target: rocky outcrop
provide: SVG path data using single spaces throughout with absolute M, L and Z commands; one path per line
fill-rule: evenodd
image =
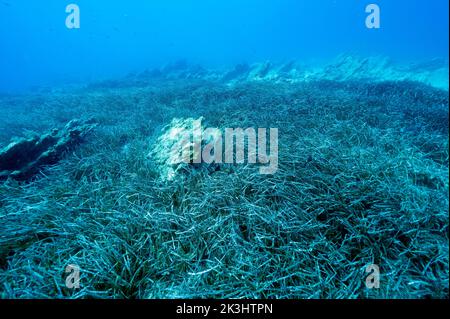
M 61 130 L 55 129 L 47 133 L 24 138 L 18 138 L 0 151 L 0 180 L 11 178 L 15 180 L 24 181 L 30 180 L 46 166 L 58 163 L 66 152 L 72 149 L 82 141 L 86 134 L 92 130 L 96 125 L 91 121 L 72 120 Z
M 108 88 L 144 87 L 153 81 L 168 80 L 206 80 L 231 85 L 241 83 L 262 81 L 295 83 L 300 82 L 323 81 L 330 81 L 343 82 L 347 81 L 382 82 L 412 81 L 421 83 L 445 90 L 449 90 L 449 68 L 447 60 L 438 59 L 417 63 L 396 63 L 385 57 L 362 57 L 351 55 L 340 55 L 330 63 L 322 64 L 308 63 L 304 61 L 290 61 L 283 63 L 268 62 L 248 64 L 242 63 L 230 68 L 222 69 L 207 69 L 197 65 L 191 65 L 183 60 L 160 68 L 145 71 L 139 74 L 131 74 L 122 80 L 114 80 L 92 83 L 88 87 L 93 89 Z
M 216 163 L 207 164 L 203 162 L 203 147 L 208 144 L 214 144 L 223 138 L 218 131 L 207 131 L 202 124 L 203 116 L 197 119 L 191 118 L 174 118 L 171 123 L 163 128 L 159 137 L 147 156 L 155 165 L 162 181 L 172 181 L 179 177 L 183 177 L 185 173 L 203 170 L 210 172 L 217 171 L 221 166 Z
M 394 63 L 389 59 L 385 57 L 370 57 L 364 58 L 348 55 L 342 55 L 333 62 L 318 70 L 310 75 L 310 80 L 354 81 L 384 82 L 387 81 L 411 81 L 420 82 L 435 87 L 448 90 L 449 85 L 448 78 L 449 74 L 448 63 L 441 59 L 435 59 L 421 63 L 399 65 Z

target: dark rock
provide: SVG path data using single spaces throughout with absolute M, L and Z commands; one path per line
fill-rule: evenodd
M 291 61 L 289 62 L 288 62 L 281 67 L 279 71 L 281 73 L 288 73 L 294 69 L 295 67 L 295 61 Z
M 91 121 L 72 120 L 61 130 L 55 129 L 40 136 L 36 136 L 18 139 L 11 143 L 0 151 L 0 181 L 9 178 L 21 181 L 27 181 L 37 174 L 44 166 L 53 165 L 62 159 L 64 153 L 72 149 L 82 141 L 85 135 L 93 129 L 96 125 Z
M 223 81 L 227 82 L 235 79 L 239 77 L 246 77 L 250 71 L 251 69 L 249 65 L 245 63 L 244 64 L 240 64 L 236 65 L 234 69 L 223 76 Z

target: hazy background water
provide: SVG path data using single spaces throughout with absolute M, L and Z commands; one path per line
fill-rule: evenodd
M 448 0 L 316 0 L 312 1 L 298 0 L 133 0 L 126 1 L 88 0 L 0 0 L 0 92 L 12 92 L 40 85 L 52 85 L 117 76 L 174 61 L 181 58 L 210 67 L 215 67 L 245 62 L 292 59 L 308 59 L 328 60 L 341 53 L 350 53 L 362 55 L 385 55 L 401 61 L 422 60 L 437 57 L 448 59 Z M 381 29 L 371 31 L 365 27 L 365 7 L 370 3 L 377 3 L 381 9 Z M 66 16 L 65 7 L 71 3 L 79 5 L 81 13 L 81 28 L 69 30 L 65 25 Z

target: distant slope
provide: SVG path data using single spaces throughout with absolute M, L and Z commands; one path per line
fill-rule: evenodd
M 166 66 L 160 69 L 148 70 L 141 73 L 131 75 L 126 78 L 126 85 L 130 85 L 132 79 L 144 83 L 148 80 L 162 77 L 166 79 L 194 79 L 215 80 L 231 84 L 252 81 L 299 82 L 305 82 L 322 80 L 378 82 L 389 81 L 415 81 L 445 90 L 449 90 L 449 72 L 448 61 L 438 58 L 423 62 L 404 64 L 395 63 L 386 57 L 361 57 L 349 55 L 341 55 L 330 63 L 322 65 L 313 65 L 294 60 L 284 63 L 267 62 L 250 64 L 238 64 L 233 69 L 217 70 L 208 69 L 195 65 L 190 65 L 184 61 L 177 62 Z M 112 83 L 121 87 L 120 81 L 108 81 L 102 84 L 110 87 Z M 102 85 L 98 83 L 93 86 Z

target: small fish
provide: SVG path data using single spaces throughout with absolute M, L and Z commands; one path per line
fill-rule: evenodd
M 1 2 L 4 6 L 11 7 L 11 4 L 9 2 L 3 1 Z

